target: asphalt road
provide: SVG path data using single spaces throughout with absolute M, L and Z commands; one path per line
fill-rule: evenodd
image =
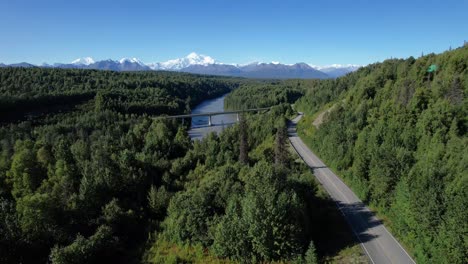
M 288 135 L 291 143 L 295 150 L 312 170 L 315 176 L 336 203 L 352 229 L 359 242 L 372 263 L 396 263 L 400 264 L 415 263 L 414 261 L 399 243 L 385 227 L 351 190 L 348 186 L 327 167 L 303 142 L 296 133 L 296 125 L 303 115 L 299 115 L 288 124 Z

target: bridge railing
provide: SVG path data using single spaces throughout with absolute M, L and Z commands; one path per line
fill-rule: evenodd
M 270 107 L 266 107 L 264 108 L 260 108 L 241 110 L 235 110 L 220 112 L 209 112 L 205 113 L 185 114 L 181 115 L 165 116 L 160 116 L 155 118 L 174 119 L 182 119 L 182 123 L 184 120 L 186 118 L 198 117 L 203 116 L 208 116 L 208 125 L 210 126 L 212 125 L 211 118 L 213 116 L 220 115 L 233 114 L 237 114 L 237 121 L 239 121 L 239 115 L 240 113 L 249 112 L 257 112 L 262 111 L 269 110 L 272 108 Z
M 267 107 L 263 108 L 259 108 L 242 110 L 236 110 L 220 112 L 209 112 L 205 113 L 185 114 L 181 115 L 165 116 L 161 116 L 164 118 L 186 118 L 204 116 L 211 116 L 229 114 L 234 114 L 246 112 L 255 112 L 267 110 L 270 110 L 271 107 Z

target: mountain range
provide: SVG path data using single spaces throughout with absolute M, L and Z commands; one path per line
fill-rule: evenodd
M 136 58 L 124 58 L 120 60 L 106 60 L 96 61 L 90 57 L 80 58 L 68 63 L 43 64 L 38 66 L 24 62 L 7 65 L 0 63 L 0 67 L 37 67 L 60 68 L 108 70 L 117 71 L 148 71 L 153 70 L 176 71 L 198 74 L 217 75 L 252 78 L 279 79 L 287 79 L 291 78 L 308 79 L 318 78 L 321 79 L 339 77 L 356 70 L 362 66 L 356 65 L 340 65 L 336 64 L 329 66 L 312 66 L 306 63 L 286 64 L 275 62 L 268 63 L 258 62 L 243 65 L 237 64 L 229 64 L 218 62 L 209 56 L 197 54 L 193 52 L 185 57 L 161 62 L 150 63 L 146 64 Z

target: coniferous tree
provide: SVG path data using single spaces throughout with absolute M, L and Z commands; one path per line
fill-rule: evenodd
M 244 115 L 240 115 L 239 130 L 239 162 L 243 164 L 248 164 L 248 137 L 247 132 L 248 128 L 246 120 Z
M 284 124 L 280 124 L 282 125 L 277 129 L 275 143 L 275 164 L 280 166 L 284 166 L 288 158 L 287 155 L 288 155 L 287 144 L 287 132 L 286 127 Z

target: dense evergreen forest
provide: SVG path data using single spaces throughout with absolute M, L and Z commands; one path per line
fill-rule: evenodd
M 239 79 L 156 72 L 126 73 L 86 70 L 0 68 L 1 115 L 0 138 L 0 263 L 7 263 L 156 263 L 201 261 L 206 262 L 256 262 L 280 260 L 313 263 L 317 261 L 317 253 L 327 251 L 313 241 L 323 240 L 325 230 L 333 228 L 324 209 L 329 201 L 316 195 L 317 190 L 310 171 L 288 154 L 285 116 L 293 112 L 288 104 L 279 104 L 266 114 L 243 116 L 240 125 L 229 128 L 219 135 L 213 134 L 201 141 L 192 142 L 187 134 L 187 127 L 176 121 L 152 117 L 174 113 L 183 113 L 202 100 L 221 95 L 249 82 Z
M 266 81 L 257 81 L 244 82 L 239 87 L 239 88 L 230 93 L 225 100 L 225 107 L 228 109 L 248 109 L 273 106 L 284 103 L 292 103 L 301 97 L 304 93 L 305 84 L 308 84 L 312 82 L 316 82 L 316 80 L 302 80 Z
M 256 262 L 285 261 L 313 264 L 324 252 L 324 234 L 330 234 L 329 216 L 323 209 L 327 202 L 320 197 L 309 170 L 289 154 L 285 129 L 286 117 L 294 115 L 290 105 L 306 114 L 299 126 L 300 134 L 310 147 L 348 183 L 359 196 L 375 210 L 420 263 L 467 263 L 468 207 L 468 136 L 468 46 L 419 58 L 393 59 L 367 66 L 344 77 L 332 80 L 251 81 L 240 79 L 160 72 L 119 73 L 110 71 L 6 68 L 0 70 L 0 263 L 99 263 Z M 186 125 L 152 116 L 187 112 L 198 102 L 227 93 L 226 106 L 232 110 L 276 105 L 267 114 L 242 116 L 240 124 L 196 142 L 190 142 Z
M 127 114 L 170 114 L 186 112 L 193 106 L 204 100 L 224 94 L 239 86 L 242 80 L 226 77 L 225 78 L 168 72 L 121 72 L 90 70 L 75 70 L 32 68 L 1 68 L 0 73 L 0 121 L 14 121 L 25 117 L 36 116 L 44 112 L 62 111 L 96 98 L 96 107 L 102 110 L 112 110 Z
M 306 95 L 297 102 L 298 108 L 312 115 L 302 123 L 302 135 L 329 165 L 335 168 L 362 198 L 387 219 L 393 231 L 414 254 L 418 263 L 465 263 L 468 259 L 468 133 L 468 45 L 460 48 L 437 55 L 432 54 L 418 58 L 394 59 L 371 65 L 340 79 L 322 82 L 307 91 Z M 314 113 L 325 111 L 322 124 L 313 125 Z
M 121 73 L 102 71 L 8 68 L 0 69 L 1 115 L 3 124 L 0 129 L 0 263 L 90 263 L 104 261 L 124 263 L 140 262 L 148 235 L 158 227 L 152 221 L 163 218 L 167 201 L 171 194 L 181 189 L 185 171 L 179 171 L 198 163 L 181 163 L 187 151 L 192 148 L 185 128 L 172 121 L 151 119 L 150 115 L 160 115 L 190 111 L 191 106 L 205 99 L 212 98 L 230 91 L 239 85 L 239 80 L 224 78 L 214 78 L 172 73 Z M 159 195 L 157 200 L 148 201 L 148 196 L 152 193 Z
M 413 254 L 418 263 L 466 263 L 468 259 L 468 136 L 468 45 L 460 48 L 440 54 L 430 54 L 419 58 L 393 59 L 370 65 L 344 77 L 333 80 L 307 81 L 302 80 L 272 83 L 272 93 L 265 94 L 266 85 L 248 84 L 245 90 L 236 90 L 228 98 L 233 106 L 244 102 L 245 107 L 266 106 L 278 102 L 295 103 L 287 94 L 297 90 L 304 95 L 295 104 L 295 109 L 306 113 L 305 117 L 299 125 L 300 135 L 308 144 L 326 163 L 337 171 L 359 196 L 383 217 L 393 232 Z
M 227 129 L 218 136 L 213 134 L 200 142 L 195 142 L 194 146 L 180 162 L 180 171 L 196 167 L 185 175 L 183 190 L 174 194 L 167 208 L 167 216 L 162 223 L 163 230 L 157 236 L 156 242 L 147 254 L 145 259 L 155 263 L 172 263 L 195 260 L 203 263 L 213 261 L 214 257 L 239 262 L 258 262 L 278 260 L 292 260 L 302 263 L 316 261 L 315 245 L 312 238 L 319 235 L 318 223 L 325 220 L 318 216 L 320 200 L 315 195 L 316 190 L 310 171 L 301 163 L 296 163 L 287 150 L 287 137 L 284 114 L 287 110 L 287 104 L 276 107 L 267 114 L 247 117 L 239 125 Z M 154 195 L 150 192 L 150 200 L 158 201 L 159 196 L 155 189 Z M 204 249 L 210 249 L 210 255 L 204 254 Z M 173 256 L 167 252 L 176 252 Z

